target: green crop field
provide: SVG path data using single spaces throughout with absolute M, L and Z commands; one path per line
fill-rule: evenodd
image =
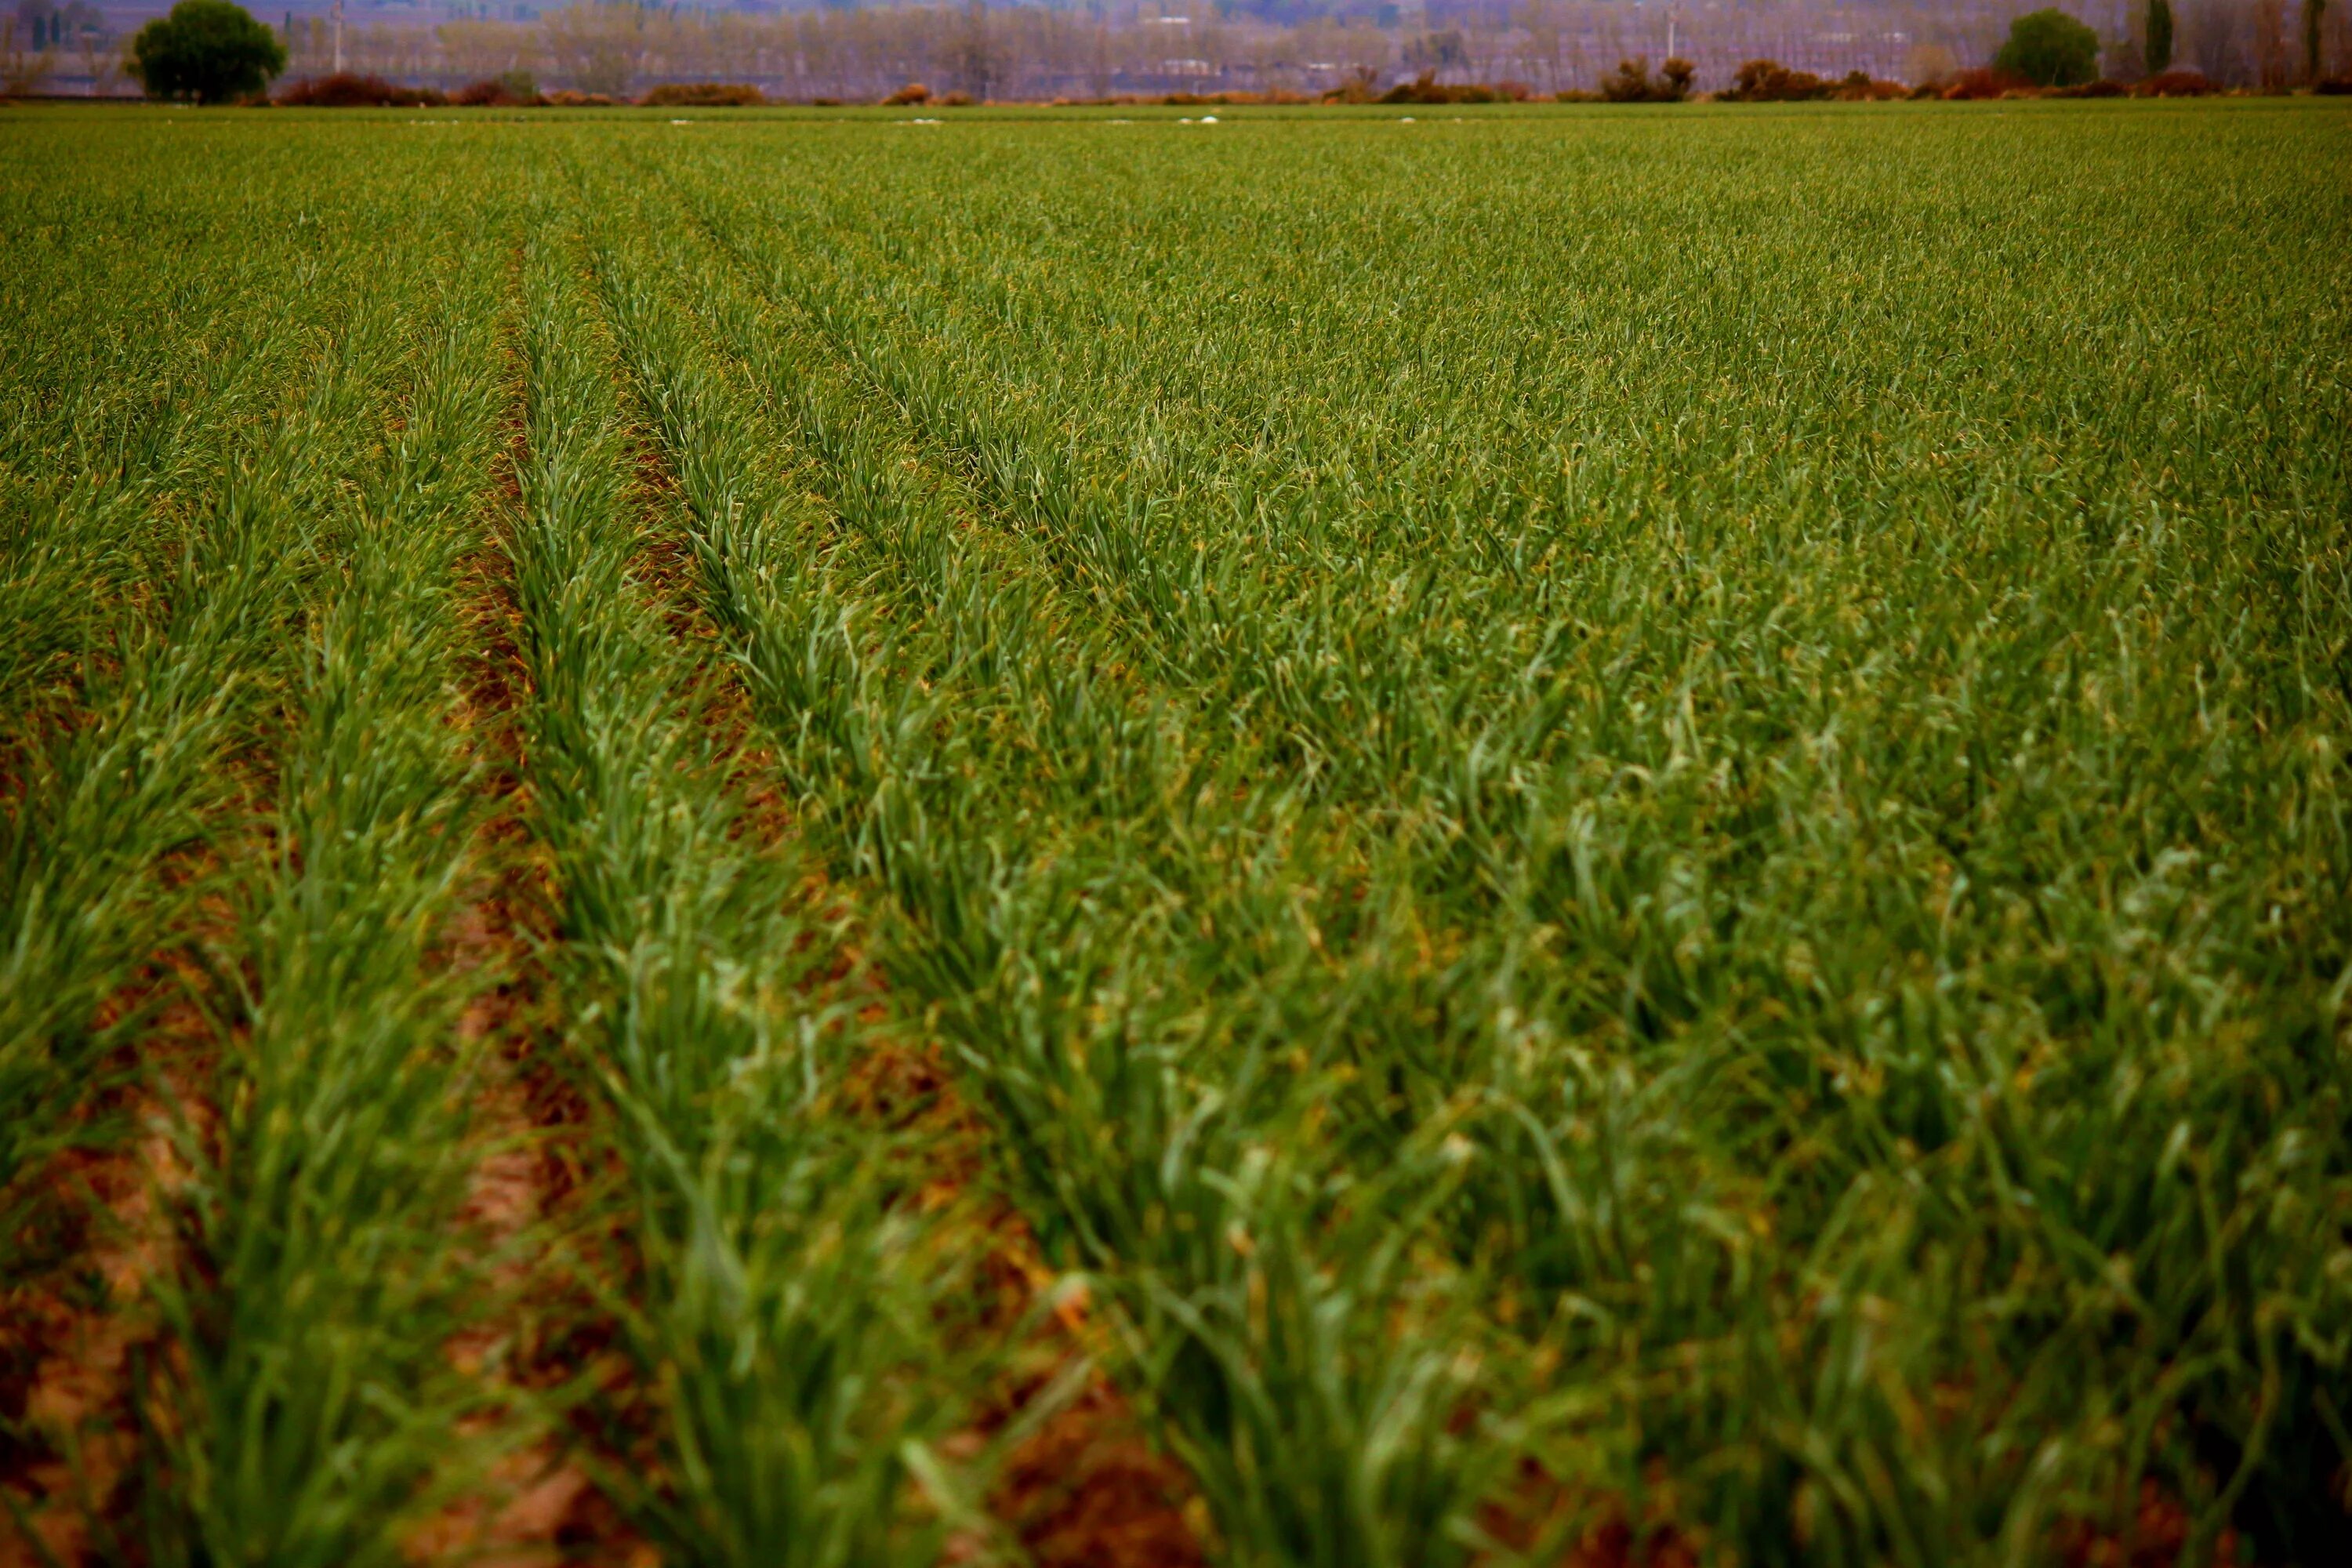
M 1076 111 L 511 113 L 0 110 L 0 1560 L 268 1566 L 446 1563 L 1491 1565 L 2342 1563 L 2352 1500 L 2352 109 L 2282 100 L 1655 110 Z

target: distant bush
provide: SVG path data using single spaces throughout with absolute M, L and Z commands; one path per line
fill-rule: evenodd
M 1433 71 L 1423 71 L 1413 81 L 1397 84 L 1376 100 L 1384 104 L 1422 105 L 1475 104 L 1525 101 L 1531 94 L 1531 89 L 1520 82 L 1446 84 L 1435 82 Z
M 639 98 L 638 104 L 649 107 L 759 107 L 767 102 L 762 92 L 756 85 L 706 82 L 660 84 Z
M 1947 100 L 1965 101 L 2000 99 L 2033 89 L 2032 82 L 1995 67 L 1976 68 L 1961 72 L 1942 89 L 1940 96 Z
M 1833 96 L 1842 101 L 1889 101 L 1907 98 L 1911 91 L 1904 83 L 1871 78 L 1867 73 L 1855 69 L 1838 84 Z
M 2055 89 L 2051 96 L 2068 99 L 2102 99 L 2126 96 L 2128 90 L 2125 84 L 2110 79 L 2103 79 L 2089 83 Z
M 511 70 L 498 77 L 470 83 L 451 95 L 451 102 L 461 106 L 528 107 L 541 105 L 546 101 L 538 91 L 533 75 L 527 70 Z
M 1696 68 L 1692 63 L 1677 57 L 1665 61 L 1658 77 L 1649 76 L 1646 56 L 1622 59 L 1614 72 L 1601 81 L 1601 97 L 1608 102 L 1678 102 L 1687 99 Z
M 614 107 L 619 100 L 614 97 L 604 93 L 586 92 L 571 89 L 560 89 L 545 96 L 547 105 L 557 107 Z
M 881 103 L 886 107 L 919 106 L 928 103 L 931 96 L 928 87 L 920 83 L 908 83 L 884 99 Z
M 2204 96 L 2215 91 L 2213 84 L 2202 72 L 2191 68 L 2163 72 L 2147 78 L 2134 85 L 2131 90 L 2135 96 L 2163 98 Z
M 1237 89 L 1208 94 L 1175 93 L 1147 99 L 1126 95 L 1089 100 L 1056 99 L 1054 102 L 1065 105 L 1086 103 L 1100 106 L 1151 102 L 1172 106 L 1210 106 L 1271 104 L 1298 104 L 1318 101 L 1314 97 L 1281 89 L 1270 89 L 1263 92 Z M 1331 101 L 1330 95 L 1325 94 L 1321 101 Z
M 1916 90 L 1898 82 L 1873 78 L 1857 69 L 1835 83 L 1810 72 L 1791 69 L 1770 58 L 1747 60 L 1735 74 L 1732 85 L 1716 95 L 1718 101 L 1745 102 L 1797 102 L 1833 98 L 1845 101 L 1889 101 L 1920 95 Z
M 2352 76 L 2322 79 L 2315 85 L 2315 91 L 2321 96 L 2352 96 Z
M 279 106 L 337 108 L 436 106 L 449 102 L 447 96 L 436 89 L 397 86 L 378 76 L 344 72 L 295 82 L 281 91 L 275 100 Z
M 1827 97 L 1832 89 L 1830 83 L 1811 72 L 1792 70 L 1769 58 L 1759 58 L 1744 62 L 1735 74 L 1731 87 L 1717 94 L 1718 101 L 1750 102 L 1778 102 L 1811 100 Z
M 931 100 L 935 105 L 944 107 L 965 107 L 973 105 L 975 100 L 970 93 L 955 90 Z
M 2054 8 L 2047 8 L 2018 17 L 2012 22 L 2008 38 L 1993 61 L 1993 67 L 2039 87 L 2063 87 L 2090 82 L 2097 76 L 2099 44 L 2095 32 L 2074 17 Z
M 180 0 L 167 16 L 149 21 L 131 40 L 128 69 L 151 97 L 216 105 L 259 93 L 286 66 L 288 54 L 275 33 L 230 0 Z

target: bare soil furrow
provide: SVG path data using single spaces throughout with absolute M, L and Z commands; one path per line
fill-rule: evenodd
M 554 937 L 555 890 L 543 851 L 530 833 L 530 756 L 515 712 L 530 697 L 509 551 L 493 536 L 463 562 L 464 679 L 456 717 L 491 805 L 478 836 L 479 877 L 443 938 L 441 963 L 483 974 L 457 1024 L 482 1076 L 470 1090 L 478 1147 L 461 1218 L 484 1255 L 490 1310 L 447 1343 L 451 1362 L 491 1390 L 491 1409 L 468 1424 L 493 1453 L 488 1472 L 406 1540 L 411 1561 L 530 1568 L 562 1563 L 627 1564 L 649 1554 L 593 1479 L 579 1431 L 545 1413 L 584 1376 L 613 1395 L 626 1376 L 600 1291 L 625 1266 L 622 1244 L 593 1196 L 615 1173 L 597 1132 L 595 1106 L 562 1066 L 562 1016 L 542 956 Z M 509 348 L 512 395 L 504 425 L 505 448 L 494 468 L 497 514 L 510 517 L 521 498 L 516 476 L 528 439 L 520 405 L 520 365 Z

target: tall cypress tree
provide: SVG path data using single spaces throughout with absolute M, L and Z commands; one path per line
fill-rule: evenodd
M 2169 68 L 2173 47 L 2173 18 L 2168 0 L 2149 0 L 2147 25 L 2147 67 L 2151 75 L 2160 74 Z
M 2315 82 L 2322 76 L 2323 24 L 2326 0 L 2304 0 L 2305 43 L 2306 79 Z

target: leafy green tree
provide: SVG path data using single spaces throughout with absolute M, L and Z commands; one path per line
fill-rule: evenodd
M 277 35 L 230 0 L 178 0 L 167 16 L 149 21 L 132 40 L 131 68 L 150 97 L 219 103 L 259 91 L 287 66 L 287 53 Z
M 2150 74 L 2161 74 L 2170 67 L 2172 58 L 2174 35 L 2173 16 L 2168 0 L 2150 0 L 2147 22 L 2146 64 Z
M 2076 85 L 2095 79 L 2100 44 L 2095 32 L 2078 20 L 2052 7 L 2018 17 L 2012 24 L 2009 37 L 1994 61 L 1995 68 L 2045 87 Z
M 2304 0 L 2303 12 L 2305 29 L 2305 68 L 2307 79 L 2317 81 L 2322 74 L 2323 32 L 2326 0 Z

